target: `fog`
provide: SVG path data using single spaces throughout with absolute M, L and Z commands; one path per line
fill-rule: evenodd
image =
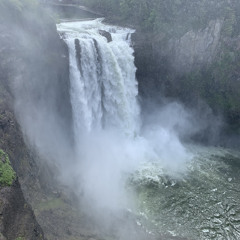
M 15 69 L 16 77 L 11 86 L 15 101 L 15 112 L 27 144 L 43 161 L 45 165 L 46 161 L 53 169 L 59 181 L 64 185 L 71 189 L 78 198 L 79 204 L 86 213 L 92 216 L 96 215 L 97 220 L 104 219 L 104 223 L 111 224 L 111 217 L 106 219 L 106 213 L 112 213 L 115 219 L 128 209 L 134 209 L 134 195 L 130 194 L 127 184 L 129 177 L 136 172 L 141 164 L 147 162 L 157 162 L 161 164 L 165 174 L 179 179 L 187 170 L 188 163 L 192 160 L 192 155 L 187 151 L 186 145 L 192 143 L 197 139 L 213 142 L 218 138 L 218 130 L 221 125 L 221 119 L 215 116 L 207 105 L 202 103 L 195 109 L 186 108 L 182 103 L 162 97 L 163 101 L 160 105 L 150 101 L 145 104 L 136 124 L 141 126 L 139 131 L 130 136 L 120 129 L 112 127 L 80 132 L 76 142 L 72 111 L 70 96 L 69 78 L 64 79 L 69 73 L 66 69 L 62 69 L 62 63 L 57 62 L 56 66 L 52 63 L 49 69 L 46 65 L 41 68 L 41 61 L 36 60 L 42 49 L 30 54 L 26 62 L 20 58 L 20 65 Z M 18 36 L 25 50 L 35 48 L 32 44 L 33 36 L 27 36 L 24 31 L 16 30 L 15 36 Z M 50 59 L 55 60 L 63 56 L 66 60 L 66 51 Z M 119 232 L 121 239 L 126 240 L 126 232 Z M 32 69 L 27 78 L 24 72 L 28 72 L 29 62 Z M 45 56 L 39 56 L 43 59 L 48 56 L 45 48 Z M 59 71 L 63 73 L 59 81 Z M 53 50 L 60 50 L 59 46 Z M 66 88 L 69 92 L 65 94 Z
M 72 136 L 66 136 L 65 130 L 57 114 L 46 107 L 49 103 L 45 102 L 39 105 L 34 99 L 34 93 L 29 92 L 31 100 L 25 98 L 26 94 L 20 95 L 20 91 L 15 94 L 16 99 L 15 108 L 23 132 L 29 145 L 45 160 L 55 167 L 54 172 L 59 172 L 58 178 L 61 183 L 68 186 L 79 198 L 79 203 L 83 206 L 87 206 L 87 212 L 92 215 L 96 211 L 104 209 L 115 212 L 133 207 L 134 208 L 132 196 L 128 196 L 127 188 L 126 184 L 129 177 L 137 170 L 141 163 L 150 161 L 155 162 L 160 162 L 166 174 L 180 179 L 187 169 L 187 164 L 191 159 L 191 155 L 185 147 L 185 142 L 191 142 L 191 137 L 207 129 L 214 128 L 215 132 L 219 120 L 212 115 L 208 108 L 196 115 L 196 111 L 185 108 L 182 104 L 175 102 L 168 102 L 166 99 L 162 106 L 155 106 L 157 105 L 149 102 L 147 111 L 142 111 L 140 122 L 141 122 L 141 129 L 136 133 L 134 137 L 128 136 L 118 129 L 97 130 L 89 133 L 83 131 L 78 140 L 78 144 L 73 144 L 72 140 Z M 45 99 L 43 90 L 41 99 Z

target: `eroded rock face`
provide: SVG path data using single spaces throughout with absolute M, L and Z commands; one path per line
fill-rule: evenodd
M 181 72 L 189 72 L 195 68 L 212 62 L 217 52 L 217 48 L 220 43 L 220 39 L 221 31 L 223 23 L 224 22 L 219 19 L 215 20 L 211 20 L 208 25 L 205 29 L 203 29 L 196 31 L 191 30 L 186 33 L 179 39 L 172 39 L 169 41 L 167 50 L 171 65 L 176 71 Z
M 0 187 L 0 213 L 1 217 L 0 218 L 0 239 L 8 240 L 17 239 L 45 240 L 44 234 L 41 228 L 37 222 L 35 218 L 34 214 L 29 204 L 25 200 L 21 188 L 17 179 L 12 186 L 4 187 Z
M 223 21 L 219 19 L 216 19 L 209 22 L 205 28 L 197 30 L 190 29 L 180 37 L 173 37 L 167 40 L 164 35 L 154 36 L 149 36 L 145 33 L 137 32 L 133 35 L 133 39 L 135 52 L 135 62 L 137 69 L 137 78 L 139 82 L 139 91 L 141 96 L 145 98 L 147 97 L 157 99 L 160 95 L 168 93 L 172 91 L 172 85 L 178 78 L 195 70 L 200 69 L 207 65 L 211 64 L 221 49 L 222 43 L 221 31 L 223 27 Z

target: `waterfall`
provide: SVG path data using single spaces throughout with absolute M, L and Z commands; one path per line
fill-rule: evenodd
M 137 82 L 135 76 L 136 68 L 134 64 L 133 50 L 131 46 L 131 40 L 130 36 L 135 30 L 113 26 L 109 26 L 102 23 L 102 18 L 90 21 L 64 23 L 58 24 L 58 30 L 69 48 L 69 57 L 71 92 L 71 101 L 73 110 L 74 130 L 76 139 L 81 134 L 96 131 L 94 130 L 116 129 L 130 136 L 134 136 L 138 131 L 139 117 L 139 108 L 136 97 L 138 95 Z
M 69 176 L 74 187 L 74 192 L 79 193 L 81 201 L 85 203 L 89 208 L 100 209 L 104 208 L 114 210 L 130 207 L 131 198 L 126 188 L 126 184 L 130 176 L 135 173 L 141 163 L 148 161 L 161 163 L 172 175 L 179 169 L 184 169 L 184 165 L 187 155 L 185 150 L 174 131 L 176 125 L 177 117 L 168 116 L 167 121 L 161 118 L 166 114 L 155 114 L 149 118 L 149 124 L 140 129 L 139 108 L 137 100 L 138 90 L 135 74 L 136 70 L 134 63 L 133 49 L 131 45 L 131 35 L 135 30 L 102 24 L 102 18 L 90 21 L 61 23 L 57 25 L 60 35 L 67 44 L 69 50 L 70 92 L 73 114 L 75 141 L 74 163 L 63 169 L 64 175 Z M 175 155 L 179 157 L 175 161 Z

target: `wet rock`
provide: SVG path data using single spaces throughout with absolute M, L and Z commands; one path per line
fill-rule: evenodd
M 25 200 L 21 189 L 18 180 L 11 186 L 5 187 L 1 187 L 0 190 L 1 213 L 0 224 L 0 233 L 1 231 L 0 238 L 1 240 L 8 239 L 17 239 L 21 237 L 25 239 L 37 240 L 41 240 L 45 239 L 43 232 L 36 220 L 33 212 L 29 204 Z
M 99 34 L 105 37 L 109 43 L 110 42 L 112 41 L 112 37 L 110 33 L 104 30 L 99 30 Z

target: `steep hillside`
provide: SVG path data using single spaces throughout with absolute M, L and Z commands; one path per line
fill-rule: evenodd
M 2 150 L 0 150 L 0 210 L 1 214 L 0 223 L 0 238 L 4 240 L 22 239 L 41 240 L 45 239 L 44 234 L 42 230 L 36 220 L 33 212 L 29 204 L 25 200 L 18 180 L 16 174 L 12 168 L 7 154 Z
M 18 179 L 10 186 L 1 186 L 0 193 L 2 214 L 1 221 L 1 231 L 7 240 L 24 239 L 44 239 L 43 234 L 28 203 L 23 199 L 25 198 L 32 203 L 41 201 L 44 194 L 54 191 L 48 181 L 49 179 L 53 181 L 54 175 L 48 168 L 46 163 L 41 164 L 35 159 L 39 159 L 36 146 L 36 139 L 32 130 L 32 139 L 26 138 L 26 132 L 29 128 L 33 129 L 38 122 L 42 122 L 41 132 L 49 131 L 49 123 L 54 116 L 58 116 L 59 122 L 56 121 L 56 125 L 61 125 L 64 133 L 71 139 L 71 107 L 69 97 L 68 68 L 67 49 L 60 39 L 57 33 L 54 21 L 39 7 L 37 2 L 33 1 L 18 1 L 0 0 L 0 148 L 7 154 Z M 42 108 L 49 115 L 45 122 L 39 119 L 38 112 L 43 111 Z M 37 111 L 34 115 L 30 113 L 33 108 Z M 22 127 L 18 124 L 25 122 Z
M 71 108 L 69 96 L 68 66 L 67 49 L 57 34 L 54 21 L 40 8 L 31 1 L 31 4 L 26 1 L 8 1 L 2 0 L 0 3 L 4 7 L 1 7 L 0 41 L 1 45 L 0 51 L 1 55 L 0 60 L 0 67 L 1 71 L 0 78 L 1 93 L 0 97 L 1 117 L 2 128 L 0 133 L 1 135 L 1 146 L 9 155 L 14 168 L 21 178 L 26 178 L 29 165 L 33 167 L 34 163 L 29 163 L 30 159 L 34 159 L 24 145 L 25 132 L 28 128 L 22 123 L 22 134 L 19 126 L 16 121 L 21 122 L 25 121 L 29 128 L 39 121 L 37 114 L 43 109 L 49 114 L 48 119 L 44 122 L 41 131 L 48 131 L 48 123 L 54 114 L 58 116 L 61 122 L 55 122 L 63 127 L 64 134 L 68 134 L 71 139 Z M 32 139 L 25 139 L 29 145 L 34 146 L 37 140 L 33 137 Z M 36 116 L 30 115 L 32 108 L 36 108 Z

